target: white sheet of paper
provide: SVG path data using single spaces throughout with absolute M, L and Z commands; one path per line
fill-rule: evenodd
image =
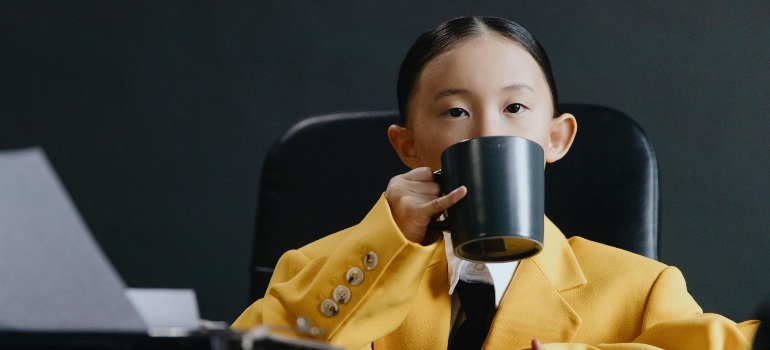
M 125 284 L 97 243 L 41 148 L 0 151 L 0 330 L 29 331 L 63 331 L 147 332 L 146 327 L 124 294 Z
M 173 327 L 179 327 L 193 329 L 199 327 L 199 313 L 196 296 L 194 291 L 190 289 L 156 289 L 130 288 L 125 291 L 126 295 L 145 323 L 150 328 Z

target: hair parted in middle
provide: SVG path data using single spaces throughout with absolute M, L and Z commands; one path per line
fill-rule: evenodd
M 520 25 L 512 21 L 496 17 L 468 16 L 450 20 L 422 34 L 415 42 L 406 55 L 401 65 L 397 83 L 397 95 L 401 126 L 407 126 L 409 104 L 420 75 L 425 65 L 438 55 L 450 49 L 454 45 L 466 39 L 472 38 L 487 34 L 496 35 L 517 44 L 530 54 L 540 67 L 546 79 L 551 93 L 554 112 L 554 117 L 558 116 L 557 106 L 558 100 L 556 86 L 547 54 L 541 45 L 532 34 Z

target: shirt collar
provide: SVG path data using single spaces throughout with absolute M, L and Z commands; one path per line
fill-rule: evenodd
M 467 282 L 493 284 L 495 292 L 495 305 L 498 306 L 509 284 L 518 265 L 518 261 L 501 263 L 479 263 L 463 260 L 455 255 L 451 239 L 451 235 L 447 232 L 444 232 L 444 238 L 446 255 L 447 259 L 449 294 L 453 294 L 454 289 L 460 279 Z

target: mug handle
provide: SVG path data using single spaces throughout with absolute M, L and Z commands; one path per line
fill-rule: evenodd
M 447 218 L 442 221 L 432 221 L 428 224 L 428 228 L 441 231 L 449 231 L 449 224 Z M 433 181 L 439 184 L 442 188 L 443 193 L 443 179 L 442 170 L 440 169 L 433 173 Z

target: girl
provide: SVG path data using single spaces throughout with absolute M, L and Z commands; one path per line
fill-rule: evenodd
M 461 261 L 453 255 L 450 237 L 426 228 L 433 218 L 464 197 L 467 191 L 463 186 L 443 196 L 431 173 L 440 168 L 440 153 L 448 146 L 468 138 L 501 135 L 524 137 L 538 143 L 544 150 L 546 163 L 557 161 L 568 152 L 578 127 L 572 114 L 558 114 L 556 88 L 547 56 L 537 40 L 521 26 L 499 18 L 465 17 L 448 21 L 418 37 L 402 64 L 396 90 L 402 123 L 388 128 L 389 140 L 404 163 L 414 170 L 393 178 L 382 197 L 360 224 L 284 254 L 278 263 L 265 296 L 250 306 L 232 325 L 245 330 L 259 324 L 294 325 L 298 316 L 325 330 L 324 340 L 354 348 L 397 349 L 491 348 L 496 349 L 541 346 L 532 339 L 539 338 L 550 348 L 750 348 L 749 341 L 756 327 L 756 321 L 737 324 L 718 315 L 705 315 L 687 292 L 683 276 L 676 268 L 621 250 L 576 237 L 568 239 L 546 218 L 543 252 L 519 263 L 477 264 Z

